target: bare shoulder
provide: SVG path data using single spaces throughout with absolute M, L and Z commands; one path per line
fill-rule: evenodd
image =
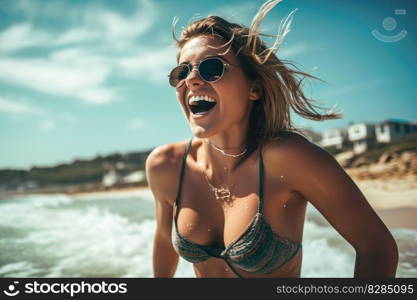
M 294 132 L 288 132 L 276 139 L 272 140 L 265 145 L 263 152 L 265 165 L 274 166 L 270 168 L 272 173 L 279 172 L 278 176 L 286 175 L 287 183 L 291 185 L 293 189 L 298 190 L 302 184 L 304 187 L 306 183 L 315 178 L 319 178 L 322 173 L 333 174 L 343 172 L 342 168 L 330 153 L 314 143 L 309 141 L 306 137 Z
M 182 161 L 186 146 L 188 140 L 162 145 L 155 148 L 148 156 L 145 165 L 148 184 L 156 199 L 162 199 L 166 200 L 171 204 L 173 203 L 176 193 Z
M 307 138 L 295 132 L 286 132 L 279 137 L 268 142 L 265 146 L 263 151 L 264 155 L 273 161 L 289 161 L 297 160 L 301 158 L 316 159 L 327 157 L 328 158 L 332 157 L 328 152 L 320 147 L 314 143 L 310 142 Z
M 152 174 L 159 173 L 165 173 L 180 165 L 185 149 L 187 141 L 182 141 L 163 145 L 157 147 L 151 152 L 147 158 L 146 163 L 146 170 Z

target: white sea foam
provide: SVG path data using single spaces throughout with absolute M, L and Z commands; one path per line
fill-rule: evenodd
M 18 196 L 12 198 L 13 201 L 9 201 L 5 204 L 2 203 L 2 209 L 0 212 L 7 207 L 16 208 L 21 208 L 23 203 L 27 207 L 37 208 L 48 207 L 59 207 L 59 206 L 71 203 L 74 200 L 70 196 L 63 194 L 57 194 L 49 195 L 38 194 L 34 195 Z
M 36 273 L 40 271 L 40 269 L 38 269 L 30 262 L 25 261 L 21 261 L 21 262 L 12 263 L 4 265 L 5 266 L 0 267 L 0 276 L 3 277 L 25 277 L 36 276 Z
M 304 230 L 303 251 L 303 260 L 301 276 L 304 277 L 351 277 L 353 274 L 353 265 L 354 261 L 353 256 L 354 252 L 351 246 L 341 238 L 335 230 L 331 227 L 326 227 L 320 226 L 315 223 L 310 221 L 306 221 Z
M 153 201 L 153 195 L 150 189 L 144 188 L 138 188 L 138 189 L 114 191 L 103 192 L 89 193 L 74 195 L 73 198 L 79 200 L 87 200 L 108 199 L 116 199 L 137 198 L 143 200 L 149 201 Z
M 98 201 L 88 201 L 59 195 L 32 196 L 0 202 L 0 263 L 0 276 L 5 277 L 152 277 L 152 257 L 153 237 L 155 230 L 155 221 L 153 217 L 153 207 L 149 194 L 143 193 L 137 202 L 133 196 L 126 197 L 106 198 L 104 202 L 97 200 L 102 198 L 91 198 Z M 353 276 L 354 258 L 354 250 L 326 221 L 314 208 L 309 207 L 304 231 L 302 277 L 349 277 Z M 394 236 L 397 240 L 400 250 L 399 276 L 417 277 L 417 257 L 415 250 L 417 243 L 417 230 L 393 230 Z M 195 277 L 192 265 L 181 259 L 175 277 Z M 137 213 L 126 213 L 126 209 Z M 142 217 L 135 219 L 135 215 Z

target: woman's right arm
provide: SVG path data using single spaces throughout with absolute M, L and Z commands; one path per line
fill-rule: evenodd
M 154 196 L 156 212 L 156 230 L 154 238 L 153 253 L 153 267 L 154 277 L 173 277 L 177 268 L 179 257 L 173 247 L 171 239 L 171 235 L 173 216 L 173 201 L 172 197 L 176 194 L 174 182 L 177 182 L 175 168 L 176 164 L 173 158 L 175 151 L 172 146 L 163 146 L 155 149 L 148 157 L 146 161 L 146 173 L 149 186 Z
M 156 210 L 157 226 L 154 239 L 153 258 L 153 265 L 154 277 L 173 277 L 176 270 L 179 258 L 172 245 L 171 237 L 172 215 L 172 207 L 162 199 L 155 198 L 156 204 Z

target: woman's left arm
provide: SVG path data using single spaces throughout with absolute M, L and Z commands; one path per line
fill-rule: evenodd
M 354 273 L 354 277 L 395 277 L 398 260 L 398 249 L 395 241 L 390 232 L 372 208 L 360 190 L 350 177 L 332 156 L 323 149 L 305 139 L 304 137 L 299 136 L 290 138 L 288 142 L 284 143 L 279 147 L 285 154 L 282 162 L 290 174 L 287 178 L 291 187 L 296 191 L 302 194 L 304 198 L 317 208 L 328 221 L 354 248 L 356 252 L 356 257 Z

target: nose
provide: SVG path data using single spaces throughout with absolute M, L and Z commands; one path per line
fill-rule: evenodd
M 188 88 L 200 86 L 206 83 L 205 82 L 205 81 L 201 79 L 201 78 L 199 74 L 197 66 L 193 66 L 192 70 L 190 72 L 185 80 L 186 84 Z

